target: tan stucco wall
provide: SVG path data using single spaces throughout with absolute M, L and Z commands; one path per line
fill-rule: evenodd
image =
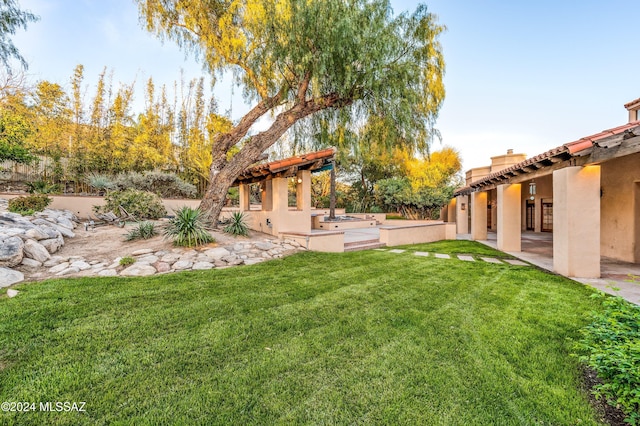
M 473 182 L 477 180 L 481 179 L 485 177 L 491 173 L 491 166 L 486 166 L 484 167 L 480 167 L 471 169 L 466 172 L 465 176 L 465 180 L 466 186 Z
M 490 168 L 492 173 L 502 170 L 525 160 L 526 160 L 526 154 L 514 154 L 506 153 L 508 154 L 492 157 L 491 158 L 491 164 Z
M 384 226 L 380 228 L 380 242 L 390 246 L 424 243 L 456 238 L 455 223 L 441 223 L 434 223 L 400 227 Z
M 638 231 L 636 227 L 637 215 L 640 215 L 640 211 L 634 211 L 635 202 L 634 198 L 640 196 L 638 187 L 640 180 L 640 153 L 608 161 L 601 165 L 601 186 L 602 190 L 601 205 L 601 255 L 628 262 L 640 262 L 639 258 L 634 255 L 638 242 Z
M 49 207 L 53 209 L 69 210 L 73 212 L 82 220 L 88 219 L 90 215 L 94 218 L 93 206 L 101 206 L 105 204 L 104 198 L 96 196 L 76 196 L 54 195 L 49 197 L 53 200 Z M 162 201 L 170 216 L 180 207 L 187 206 L 194 208 L 199 206 L 201 200 L 191 199 L 163 199 Z M 29 194 L 0 193 L 0 198 L 10 199 Z
M 326 232 L 302 235 L 304 234 L 295 234 L 283 233 L 279 237 L 294 240 L 309 250 L 323 252 L 335 252 L 339 253 L 344 252 L 344 232 L 337 231 L 335 232 Z

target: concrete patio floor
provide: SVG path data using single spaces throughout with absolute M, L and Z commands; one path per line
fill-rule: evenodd
M 633 303 L 640 305 L 640 264 L 623 262 L 609 258 L 601 257 L 601 278 L 595 279 L 589 279 L 572 277 L 568 278 L 596 288 L 609 294 L 620 296 Z M 544 233 L 522 232 L 522 252 L 507 252 L 507 253 L 553 273 L 553 233 Z M 487 241 L 478 241 L 497 250 L 497 237 L 495 232 L 489 232 Z M 634 277 L 638 277 L 636 282 L 630 282 Z

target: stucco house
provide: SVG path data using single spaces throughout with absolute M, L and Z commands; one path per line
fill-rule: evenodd
M 522 232 L 548 232 L 553 234 L 553 270 L 565 276 L 588 278 L 599 278 L 601 257 L 632 263 L 640 263 L 640 98 L 624 105 L 628 112 L 628 123 L 562 145 L 530 158 L 510 151 L 503 155 L 492 157 L 490 166 L 469 170 L 466 175 L 466 187 L 458 189 L 443 215 L 445 220 L 456 223 L 456 234 L 469 234 L 473 240 L 486 240 L 488 231 L 496 231 L 498 250 L 520 252 Z

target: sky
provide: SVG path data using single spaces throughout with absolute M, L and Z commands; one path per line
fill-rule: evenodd
M 432 150 L 451 145 L 461 153 L 464 170 L 490 164 L 490 157 L 506 153 L 507 149 L 533 156 L 555 147 L 627 122 L 627 114 L 623 104 L 640 97 L 640 38 L 637 32 L 637 18 L 640 14 L 640 3 L 636 0 L 425 0 L 430 10 L 448 30 L 440 37 L 446 63 L 445 83 L 447 94 L 436 125 L 442 136 L 442 142 L 434 142 Z M 171 41 L 162 42 L 140 26 L 137 5 L 131 0 L 19 0 L 22 9 L 27 9 L 40 16 L 40 20 L 14 36 L 14 42 L 29 64 L 28 73 L 32 79 L 56 82 L 67 88 L 76 64 L 84 64 L 88 97 L 92 96 L 97 77 L 105 66 L 113 73 L 113 84 L 138 82 L 137 97 L 143 97 L 142 85 L 151 75 L 157 85 L 173 86 L 183 69 L 185 80 L 207 75 L 192 57 L 188 57 Z M 231 93 L 232 83 L 224 79 L 213 89 L 222 113 L 231 107 L 235 120 L 251 107 L 243 102 L 240 88 Z M 413 0 L 390 0 L 395 12 L 414 11 L 419 2 Z M 139 106 L 144 99 L 136 99 Z

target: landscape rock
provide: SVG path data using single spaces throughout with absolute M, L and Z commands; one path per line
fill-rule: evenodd
M 158 262 L 159 258 L 157 256 L 150 254 L 148 254 L 137 259 L 136 262 L 139 263 L 145 263 L 150 265 L 154 263 Z
M 81 271 L 83 271 L 91 268 L 91 265 L 85 261 L 83 260 L 76 260 L 70 264 L 70 267 L 74 268 L 78 268 Z
M 140 256 L 149 254 L 153 253 L 153 250 L 151 249 L 140 249 L 131 253 L 132 256 Z
M 168 254 L 164 254 L 160 259 L 160 261 L 165 262 L 171 264 L 175 262 L 181 258 L 180 254 L 176 253 L 166 253 Z
M 172 265 L 172 269 L 177 270 L 183 270 L 191 268 L 193 264 L 193 262 L 189 260 L 180 260 L 176 262 Z
M 23 250 L 25 256 L 40 262 L 44 262 L 50 259 L 51 256 L 47 249 L 41 244 L 34 240 L 27 240 L 24 244 Z
M 251 259 L 248 259 L 244 260 L 244 264 L 247 265 L 251 265 L 260 263 L 264 261 L 266 259 L 262 258 L 255 258 Z
M 24 274 L 18 271 L 11 269 L 0 267 L 0 288 L 7 287 L 13 284 L 20 282 L 24 280 Z
M 37 268 L 43 265 L 43 263 L 39 261 L 30 258 L 24 257 L 21 263 L 22 266 L 30 268 Z
M 149 276 L 154 274 L 158 271 L 154 267 L 148 264 L 140 264 L 136 263 L 121 271 L 120 276 Z
M 274 244 L 268 241 L 264 241 L 266 242 L 257 242 L 255 243 L 255 247 L 260 250 L 267 251 L 272 249 L 275 247 Z
M 8 298 L 12 298 L 17 296 L 19 293 L 19 291 L 14 289 L 7 289 L 7 293 L 6 293 Z
M 62 262 L 57 265 L 50 268 L 49 271 L 51 273 L 56 274 L 66 269 L 70 266 L 69 262 Z
M 204 262 L 200 261 L 202 262 L 197 262 L 193 264 L 192 269 L 195 270 L 206 270 L 214 268 L 214 266 L 212 263 L 208 262 Z
M 80 272 L 79 268 L 75 267 L 69 267 L 61 271 L 56 274 L 58 276 L 62 276 Z
M 44 262 L 43 266 L 47 267 L 51 267 L 56 266 L 64 262 L 68 261 L 68 259 L 61 256 L 52 256 L 48 261 Z
M 11 236 L 0 240 L 0 267 L 12 267 L 20 264 L 24 256 L 23 250 L 24 248 L 24 243 L 22 239 L 14 236 Z
M 67 228 L 72 231 L 75 227 L 75 223 L 65 217 L 58 217 L 56 220 L 57 224 L 58 224 Z
M 152 266 L 156 269 L 158 273 L 169 272 L 171 269 L 171 265 L 168 263 L 159 261 L 159 262 L 154 263 Z
M 226 256 L 228 256 L 232 253 L 230 251 L 226 249 L 221 247 L 216 247 L 218 248 L 213 248 L 205 251 L 204 254 L 209 258 L 217 260 L 217 259 L 221 259 Z
M 37 241 L 52 238 L 54 238 L 49 236 L 49 233 L 46 232 L 45 229 L 50 229 L 43 226 L 38 226 L 28 230 L 25 232 L 25 236 L 30 239 L 37 240 Z
M 98 272 L 97 276 L 108 277 L 117 276 L 118 274 L 116 270 L 114 269 L 105 269 L 103 270 Z

